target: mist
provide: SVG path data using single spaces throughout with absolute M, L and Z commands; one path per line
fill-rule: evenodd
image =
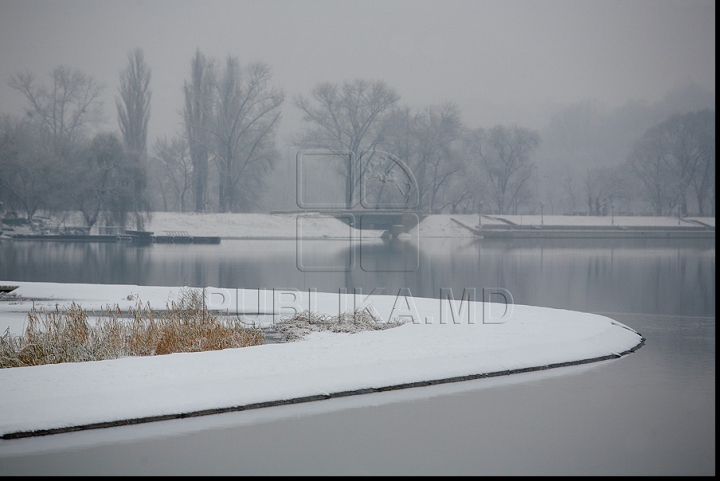
M 360 79 L 383 83 L 399 96 L 394 108 L 407 108 L 414 114 L 452 104 L 458 116 L 457 136 L 448 139 L 444 155 L 448 165 L 480 163 L 458 144 L 472 132 L 502 126 L 529 130 L 540 138 L 527 157 L 534 165 L 530 190 L 514 200 L 514 212 L 534 212 L 546 201 L 561 213 L 594 209 L 582 206 L 584 194 L 566 194 L 585 189 L 590 170 L 616 167 L 626 163 L 634 145 L 648 129 L 674 115 L 715 108 L 715 4 L 711 1 L 427 1 L 135 1 L 0 2 L 0 113 L 24 119 L 29 100 L 8 83 L 19 72 L 32 72 L 39 86 L 57 65 L 79 70 L 106 87 L 99 97 L 104 114 L 88 123 L 87 139 L 99 132 L 119 132 L 116 103 L 119 97 L 120 75 L 132 50 L 141 49 L 152 75 L 149 88 L 151 95 L 147 132 L 148 181 L 152 192 L 162 191 L 160 167 L 153 167 L 157 142 L 186 136 L 184 84 L 190 79 L 191 60 L 198 51 L 221 66 L 230 55 L 243 67 L 259 62 L 269 67 L 269 84 L 284 96 L 272 134 L 273 161 L 257 170 L 256 177 L 264 176 L 253 202 L 226 205 L 218 198 L 202 207 L 207 210 L 260 211 L 297 208 L 293 190 L 296 155 L 313 124 L 305 121 L 296 101 L 324 82 L 338 86 Z M 452 195 L 478 185 L 492 191 L 483 171 L 460 175 L 438 198 L 423 204 L 424 209 L 476 212 L 479 204 L 492 205 L 492 199 L 460 199 Z M 168 193 L 147 199 L 151 210 L 192 210 L 192 198 L 186 207 Z M 647 198 L 626 201 L 628 213 L 652 210 Z M 585 111 L 579 123 L 570 120 L 576 132 L 560 132 L 577 111 Z M 8 207 L 20 208 L 6 189 L 2 199 Z M 414 170 L 423 168 L 411 159 L 404 159 Z M 560 178 L 570 165 L 574 178 Z M 510 199 L 494 206 L 503 212 Z M 468 185 L 459 184 L 460 177 L 471 178 Z

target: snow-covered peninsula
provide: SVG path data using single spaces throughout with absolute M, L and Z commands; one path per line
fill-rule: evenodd
M 270 323 L 293 311 L 310 307 L 313 312 L 335 314 L 344 308 L 372 309 L 381 322 L 401 318 L 405 324 L 390 329 L 353 333 L 316 332 L 299 341 L 214 351 L 1 369 L 0 435 L 7 437 L 58 432 L 222 412 L 374 392 L 532 371 L 618 358 L 639 348 L 645 340 L 636 331 L 607 317 L 571 311 L 495 302 L 489 303 L 382 295 L 355 298 L 349 294 L 278 291 L 268 292 L 206 288 L 208 307 L 222 309 L 226 314 L 243 316 L 243 299 L 252 299 L 255 307 L 263 303 L 264 323 Z M 179 295 L 181 288 L 122 285 L 98 285 L 1 281 L 0 285 L 18 286 L 0 301 L 0 317 L 4 324 L 21 321 L 30 309 L 65 307 L 74 301 L 89 310 L 115 304 L 125 310 L 139 300 L 160 308 Z

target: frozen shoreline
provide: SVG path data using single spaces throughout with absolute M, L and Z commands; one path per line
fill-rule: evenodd
M 384 321 L 401 315 L 412 321 L 391 329 L 350 334 L 316 333 L 301 341 L 216 351 L 1 369 L 0 378 L 4 396 L 0 397 L 0 436 L 37 435 L 279 405 L 545 369 L 618 358 L 639 348 L 645 340 L 639 333 L 607 317 L 565 310 L 515 305 L 493 317 L 491 309 L 503 306 L 499 304 L 467 303 L 378 295 L 360 299 L 364 306 L 372 306 Z M 34 301 L 36 307 L 65 306 L 74 300 L 87 309 L 116 304 L 125 309 L 139 300 L 160 307 L 180 292 L 180 287 L 161 287 L 44 283 L 0 281 L 0 285 L 18 285 L 14 301 L 0 301 L 0 318 L 29 311 Z M 311 305 L 314 312 L 335 314 L 341 301 L 350 307 L 357 299 L 319 292 Z M 270 311 L 278 314 L 294 305 L 302 306 L 311 300 L 298 298 L 298 292 L 279 291 Z

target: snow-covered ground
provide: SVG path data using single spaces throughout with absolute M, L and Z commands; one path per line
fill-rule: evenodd
M 155 212 L 146 229 L 160 235 L 165 231 L 183 230 L 192 235 L 219 236 L 224 238 L 269 237 L 293 238 L 297 235 L 305 237 L 336 238 L 359 237 L 360 233 L 335 218 L 316 214 L 204 214 Z M 670 217 L 619 217 L 575 216 L 506 215 L 502 216 L 482 216 L 482 226 L 510 226 L 505 220 L 512 224 L 527 226 L 594 226 L 679 227 L 698 227 L 697 220 L 714 228 L 716 218 L 689 218 L 680 220 Z M 408 232 L 410 236 L 423 238 L 436 237 L 474 237 L 473 232 L 462 225 L 475 229 L 478 224 L 480 216 L 473 214 L 435 214 L 425 217 L 418 225 Z M 377 231 L 370 233 L 362 232 L 363 237 L 379 237 L 383 232 Z
M 388 329 L 349 334 L 318 332 L 301 341 L 216 351 L 0 369 L 0 435 L 161 416 L 169 416 L 308 397 L 330 398 L 337 394 L 468 376 L 507 374 L 519 370 L 541 369 L 560 364 L 617 357 L 640 346 L 643 337 L 632 329 L 606 317 L 573 311 L 500 303 L 467 302 L 391 296 L 357 297 L 318 292 L 315 298 L 299 291 L 262 292 L 268 296 L 263 309 L 271 319 L 309 307 L 315 312 L 334 315 L 360 306 L 370 308 L 384 321 L 402 317 L 406 324 Z M 8 321 L 22 319 L 30 308 L 66 306 L 75 300 L 88 310 L 117 304 L 122 308 L 134 306 L 138 299 L 159 308 L 180 294 L 180 287 L 163 287 L 12 282 L 0 280 L 0 285 L 20 286 L 0 302 L 0 315 L 3 331 Z M 258 291 L 206 289 L 209 306 L 236 311 L 245 305 L 238 299 L 249 299 L 249 310 L 257 310 Z
M 265 237 L 292 238 L 301 237 L 336 238 L 345 238 L 359 235 L 357 231 L 333 217 L 310 213 L 301 215 L 293 214 L 279 214 L 187 213 L 157 212 L 152 214 L 152 219 L 146 226 L 146 230 L 154 232 L 158 235 L 163 235 L 165 231 L 185 231 L 192 236 L 218 236 L 224 238 L 261 238 Z M 377 236 L 382 233 L 378 231 Z
M 298 237 L 335 239 L 342 238 L 359 238 L 361 233 L 333 217 L 311 212 L 303 213 L 262 214 L 252 213 L 200 213 L 154 212 L 144 229 L 163 236 L 168 232 L 185 232 L 191 236 L 211 236 L 229 239 L 262 238 L 285 238 L 290 239 Z M 680 219 L 673 217 L 568 216 L 558 215 L 485 215 L 482 219 L 482 226 L 541 226 L 549 227 L 560 226 L 607 227 L 612 225 L 630 227 L 682 227 L 715 226 L 715 217 L 696 217 Z M 408 232 L 410 236 L 424 238 L 451 238 L 474 237 L 472 230 L 478 225 L 479 216 L 475 214 L 433 214 L 424 218 L 419 225 Z M 63 226 L 82 225 L 81 216 L 67 214 Z M 361 235 L 365 238 L 379 238 L 383 231 L 363 231 Z M 28 226 L 4 233 L 31 233 Z M 46 221 L 47 226 L 61 224 L 61 219 L 53 218 Z

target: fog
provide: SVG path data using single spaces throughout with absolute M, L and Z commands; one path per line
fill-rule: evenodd
M 457 106 L 462 124 L 469 129 L 516 125 L 539 132 L 542 139 L 532 157 L 540 169 L 533 188 L 533 203 L 546 202 L 542 178 L 554 178 L 569 160 L 557 153 L 557 137 L 548 134 L 553 119 L 567 114 L 569 108 L 584 105 L 626 135 L 614 138 L 603 154 L 586 152 L 584 168 L 619 165 L 626 159 L 631 144 L 649 128 L 673 113 L 715 107 L 715 2 L 703 0 L 642 0 L 602 1 L 548 0 L 459 1 L 455 0 L 373 1 L 162 1 L 158 0 L 37 2 L 1 0 L 0 11 L 0 113 L 22 115 L 28 100 L 7 82 L 20 71 L 31 71 L 39 82 L 45 80 L 55 66 L 64 65 L 81 70 L 106 86 L 102 96 L 106 122 L 92 126 L 97 130 L 118 131 L 116 101 L 120 84 L 119 75 L 133 49 L 141 48 L 152 74 L 147 147 L 150 152 L 156 139 L 183 133 L 184 82 L 189 79 L 191 61 L 197 50 L 221 64 L 228 55 L 235 56 L 242 65 L 260 61 L 272 69 L 271 83 L 285 94 L 274 140 L 286 164 L 291 165 L 295 150 L 290 141 L 304 128 L 301 112 L 293 102 L 300 95 L 307 96 L 321 81 L 337 84 L 358 79 L 383 81 L 400 96 L 399 105 L 420 108 L 449 102 Z M 264 199 L 261 208 L 290 207 L 293 198 L 281 195 L 279 199 Z M 645 111 L 622 116 L 616 113 L 629 105 L 644 105 Z M 577 202 L 565 201 L 562 210 L 581 210 Z M 592 141 L 608 144 L 609 136 Z M 459 209 L 453 200 L 441 199 Z
M 515 122 L 531 128 L 542 128 L 549 114 L 562 105 L 592 99 L 612 108 L 632 99 L 659 101 L 671 89 L 690 82 L 715 92 L 715 2 L 686 0 L 609 1 L 439 1 L 435 0 L 359 1 L 78 1 L 48 2 L 3 0 L 0 4 L 0 96 L 4 110 L 21 108 L 23 99 L 5 84 L 10 75 L 24 68 L 43 76 L 59 63 L 78 68 L 107 84 L 107 110 L 110 115 L 118 87 L 118 75 L 131 48 L 142 47 L 153 73 L 150 137 L 173 133 L 180 120 L 183 80 L 188 77 L 190 60 L 196 49 L 211 56 L 237 55 L 242 62 L 261 61 L 272 66 L 275 81 L 289 96 L 308 92 L 318 82 L 359 78 L 382 79 L 398 90 L 405 102 L 423 105 L 448 100 L 460 104 L 465 122 L 474 127 Z M 286 121 L 298 120 L 298 113 L 287 106 L 282 110 Z M 114 127 L 114 115 L 107 120 Z
M 112 441 L 77 447 L 89 432 L 44 436 L 57 450 L 14 456 L 15 443 L 34 440 L 0 440 L 0 472 L 153 473 L 471 474 L 715 474 L 715 1 L 701 0 L 0 0 L 0 280 L 6 290 L 14 281 L 140 286 L 200 286 L 296 289 L 300 292 L 404 293 L 443 300 L 448 289 L 464 302 L 466 289 L 485 297 L 485 288 L 507 290 L 516 304 L 607 315 L 648 337 L 648 343 L 630 357 L 588 369 L 449 391 L 418 389 L 416 394 L 390 401 L 375 400 L 273 414 L 234 425 L 225 418 L 168 437 L 149 424 L 153 439 L 139 437 L 135 426 L 99 430 Z M 528 317 L 525 327 L 508 323 L 511 334 L 535 328 Z M 444 366 L 443 352 L 431 348 L 427 353 Z M 217 243 L 196 246 L 198 235 Z M 163 237 L 179 244 L 147 243 Z

